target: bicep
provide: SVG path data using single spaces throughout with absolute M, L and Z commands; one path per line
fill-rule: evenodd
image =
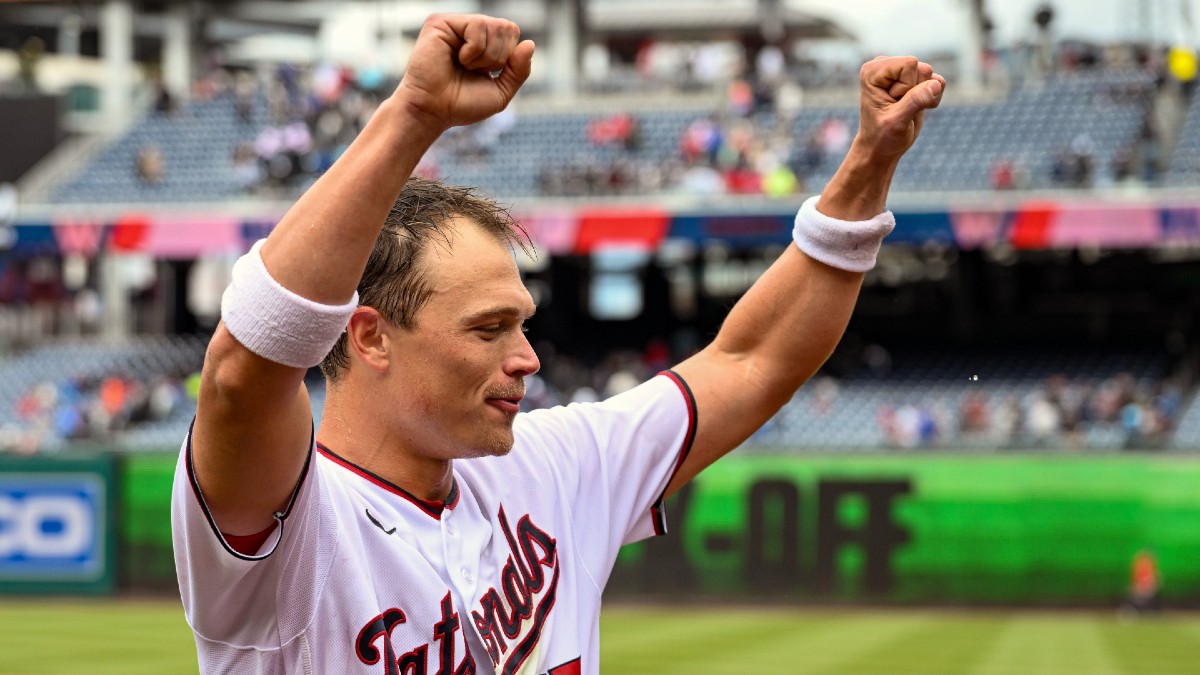
M 672 369 L 690 386 L 696 407 L 697 427 L 691 450 L 668 486 L 667 495 L 672 494 L 707 467 L 742 443 L 771 418 L 792 397 L 795 387 L 780 387 L 777 375 L 751 356 L 723 353 L 711 345 Z
M 219 527 L 226 533 L 240 535 L 255 533 L 273 524 L 272 514 L 287 505 L 309 451 L 311 432 L 311 410 L 303 379 L 306 370 L 271 362 L 242 347 L 221 324 L 217 330 L 206 355 L 191 446 L 196 477 L 207 504 Z

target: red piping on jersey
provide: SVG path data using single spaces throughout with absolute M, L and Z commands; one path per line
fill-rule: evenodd
M 402 497 L 415 505 L 428 515 L 439 520 L 444 509 L 452 509 L 456 506 L 459 496 L 457 481 L 452 477 L 450 492 L 444 501 L 430 500 L 423 500 L 391 482 L 366 469 L 361 467 L 338 455 L 319 442 L 316 445 L 318 452 L 340 466 L 390 492 Z
M 694 396 L 686 382 L 674 371 L 668 370 L 659 373 L 671 379 L 680 390 L 684 397 L 688 415 L 688 428 L 675 465 L 667 482 L 667 488 L 678 473 L 691 449 L 696 432 L 698 415 Z M 666 497 L 666 486 L 663 491 L 651 507 L 653 524 L 656 535 L 660 536 L 666 533 L 665 513 L 663 509 L 663 502 Z

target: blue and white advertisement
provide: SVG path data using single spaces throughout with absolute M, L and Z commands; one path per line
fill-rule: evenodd
M 111 586 L 112 576 L 112 479 L 108 467 L 66 462 L 61 464 L 37 463 L 14 470 L 10 463 L 0 468 L 0 590 L 24 590 L 42 592 L 104 591 Z

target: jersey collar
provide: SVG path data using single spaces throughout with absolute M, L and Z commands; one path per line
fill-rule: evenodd
M 423 500 L 393 483 L 362 467 L 338 455 L 324 445 L 318 442 L 315 446 L 322 455 L 336 464 L 378 486 L 403 498 L 412 503 L 428 515 L 436 519 L 440 519 L 444 509 L 452 509 L 456 506 L 459 496 L 457 481 L 453 476 L 450 491 L 444 501 L 430 500 Z

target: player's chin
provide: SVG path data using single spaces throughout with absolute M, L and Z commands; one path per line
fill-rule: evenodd
M 474 450 L 471 454 L 476 457 L 486 457 L 490 456 L 497 457 L 506 455 L 512 450 L 514 443 L 514 435 L 510 424 L 491 427 L 483 434 L 475 439 L 471 446 Z

